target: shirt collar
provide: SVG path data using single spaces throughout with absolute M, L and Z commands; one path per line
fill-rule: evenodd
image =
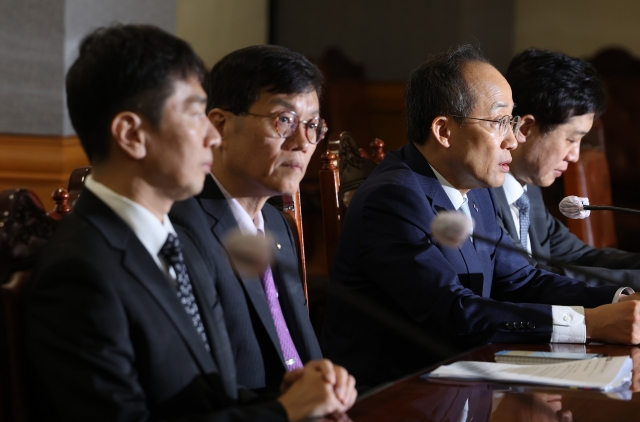
M 508 204 L 512 204 L 516 202 L 523 194 L 526 190 L 526 185 L 522 186 L 515 178 L 510 172 L 505 175 L 505 181 L 503 185 L 503 188 Z
M 460 191 L 455 188 L 438 172 L 429 164 L 439 182 L 456 210 L 458 210 L 463 203 L 467 196 L 460 193 Z
M 212 177 L 215 182 L 230 206 L 231 211 L 235 219 L 242 234 L 247 235 L 257 235 L 258 230 L 265 232 L 264 227 L 264 220 L 261 211 L 256 214 L 255 219 L 251 219 L 248 213 L 239 203 L 222 185 L 212 174 Z
M 163 222 L 159 221 L 155 215 L 143 206 L 123 196 L 118 194 L 103 184 L 94 180 L 90 174 L 85 179 L 84 186 L 99 198 L 123 220 L 132 229 L 136 236 L 151 255 L 156 258 L 161 249 L 165 243 L 169 233 L 177 235 L 167 215 L 163 215 Z

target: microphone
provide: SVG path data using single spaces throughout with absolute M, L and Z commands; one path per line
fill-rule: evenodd
M 559 211 L 565 216 L 572 219 L 584 219 L 590 215 L 590 210 L 606 210 L 623 212 L 640 215 L 640 210 L 609 206 L 605 206 L 589 205 L 589 200 L 588 198 L 573 196 L 567 196 L 559 204 Z
M 496 240 L 483 236 L 475 231 L 471 233 L 471 224 L 466 216 L 459 212 L 446 210 L 438 213 L 432 222 L 430 227 L 431 231 L 431 236 L 434 241 L 448 247 L 454 248 L 459 247 L 473 235 L 473 241 L 483 241 L 488 243 L 495 244 Z M 589 267 L 585 267 L 579 266 L 550 258 L 552 257 L 532 253 L 530 256 L 537 261 L 542 262 L 546 262 L 549 266 L 564 267 L 570 268 L 573 272 L 597 278 L 613 286 L 622 286 L 620 282 L 589 271 Z M 509 243 L 507 244 L 500 244 L 496 246 L 519 254 L 526 258 L 530 254 L 519 246 Z
M 387 326 L 412 341 L 423 350 L 443 359 L 449 359 L 453 356 L 458 355 L 461 351 L 441 339 L 431 335 L 412 321 L 397 315 L 357 292 L 351 291 L 333 282 L 331 288 L 333 294 L 368 316 Z M 258 276 L 264 273 L 267 266 L 274 263 L 275 254 L 273 250 L 273 237 L 268 233 L 262 236 L 244 234 L 238 229 L 233 229 L 222 239 L 229 256 L 229 260 L 238 273 L 245 276 Z M 462 215 L 468 225 L 470 224 L 468 218 Z M 298 268 L 293 269 L 297 274 Z

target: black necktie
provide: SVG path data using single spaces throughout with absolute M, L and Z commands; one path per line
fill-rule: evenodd
M 203 340 L 206 350 L 210 351 L 209 343 L 203 326 L 198 307 L 193 294 L 192 287 L 183 256 L 181 244 L 177 236 L 169 233 L 167 239 L 160 252 L 160 253 L 173 268 L 176 274 L 177 288 L 177 295 L 187 313 L 191 318 L 194 325 Z

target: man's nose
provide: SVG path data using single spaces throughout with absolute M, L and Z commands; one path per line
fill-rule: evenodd
M 221 142 L 221 137 L 219 132 L 211 122 L 208 122 L 208 126 L 205 139 L 206 146 L 210 148 L 218 148 Z
M 518 142 L 513 132 L 513 127 L 510 126 L 507 131 L 503 140 L 503 148 L 509 150 L 513 150 L 518 146 Z
M 575 142 L 569 150 L 566 159 L 566 161 L 575 163 L 579 160 L 580 150 L 580 142 Z
M 283 145 L 284 148 L 295 151 L 299 151 L 306 152 L 309 147 L 310 143 L 308 141 L 306 134 L 306 129 L 304 123 L 301 122 L 295 131 L 291 136 L 287 137 Z

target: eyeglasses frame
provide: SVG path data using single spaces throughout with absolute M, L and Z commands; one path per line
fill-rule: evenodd
M 300 119 L 299 115 L 295 112 L 291 110 L 285 110 L 285 111 L 274 113 L 271 115 L 265 115 L 248 112 L 241 113 L 238 115 L 249 115 L 253 116 L 266 118 L 270 118 L 274 119 L 274 126 L 278 135 L 282 138 L 286 138 L 286 136 L 281 135 L 278 131 L 277 125 L 278 119 L 283 113 L 290 113 L 296 116 L 299 122 L 297 127 L 295 128 L 294 133 L 299 127 L 302 123 L 305 129 L 304 133 L 307 140 L 310 144 L 316 145 L 320 143 L 324 138 L 328 131 L 328 127 L 325 120 L 318 115 L 319 122 L 322 126 L 321 132 L 316 142 L 311 142 L 307 133 L 308 122 L 314 119 L 304 120 Z
M 452 117 L 456 117 L 460 118 L 491 122 L 498 123 L 505 117 L 509 117 L 509 122 L 506 126 L 504 132 L 500 135 L 504 137 L 507 133 L 511 126 L 515 137 L 522 123 L 521 116 L 515 116 L 505 115 L 501 116 L 497 119 L 494 120 L 490 119 L 478 118 L 466 116 L 454 115 L 449 115 Z M 515 125 L 512 124 L 516 121 Z

